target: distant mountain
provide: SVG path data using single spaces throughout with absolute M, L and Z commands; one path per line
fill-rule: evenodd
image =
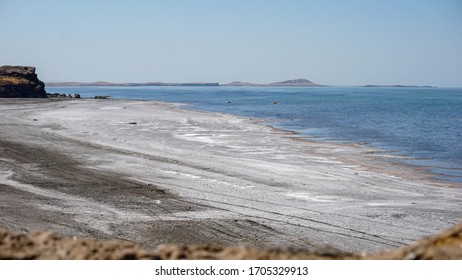
M 268 84 L 271 86 L 319 86 L 319 85 L 314 83 L 309 80 L 305 79 L 296 79 L 292 80 L 288 80 L 274 83 Z
M 235 81 L 231 83 L 226 84 L 212 83 L 204 83 L 200 82 L 192 83 L 169 83 L 157 82 L 135 83 L 112 83 L 103 81 L 91 82 L 47 82 L 46 85 L 51 87 L 56 86 L 293 86 L 297 87 L 314 86 L 321 86 L 306 79 L 295 79 L 293 80 L 289 80 L 278 82 L 266 84 L 261 84 L 246 82 Z
M 235 81 L 227 84 L 223 84 L 220 86 L 264 86 L 261 84 L 252 83 L 246 82 Z
M 48 82 L 47 81 L 46 86 L 219 86 L 219 83 L 201 83 L 203 82 L 195 83 L 169 83 L 157 82 L 135 83 L 113 83 L 101 81 L 97 81 L 99 82 L 91 82 L 87 83 L 83 82 Z
M 294 80 L 289 80 L 278 82 L 266 84 L 260 84 L 245 82 L 236 81 L 231 83 L 220 85 L 223 86 L 277 86 L 292 87 L 290 86 L 298 87 L 317 86 L 321 86 L 321 85 L 314 83 L 309 80 L 305 79 L 292 79 Z
M 114 83 L 102 81 L 90 82 L 87 83 L 83 82 L 47 82 L 46 85 L 51 87 L 56 86 L 101 86 L 246 86 L 250 87 L 254 86 L 269 87 L 302 87 L 321 86 L 325 86 L 313 82 L 307 79 L 294 79 L 292 80 L 288 80 L 277 82 L 264 84 L 236 81 L 227 84 L 211 83 L 198 82 L 186 83 L 172 83 L 156 82 L 134 83 Z M 397 85 L 375 85 L 372 84 L 368 85 L 363 85 L 359 87 L 387 87 L 398 88 L 405 87 L 428 88 L 434 88 L 433 86 Z

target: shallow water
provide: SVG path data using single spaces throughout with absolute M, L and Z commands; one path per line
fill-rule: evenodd
M 78 93 L 83 97 L 91 97 L 97 95 L 106 95 L 116 98 L 151 100 L 185 103 L 196 109 L 233 114 L 265 120 L 273 126 L 298 132 L 304 137 L 314 138 L 323 141 L 331 141 L 343 143 L 363 142 L 392 154 L 407 156 L 406 163 L 422 166 L 428 166 L 438 179 L 462 182 L 462 88 L 376 88 L 354 87 L 180 87 L 47 87 L 47 92 Z

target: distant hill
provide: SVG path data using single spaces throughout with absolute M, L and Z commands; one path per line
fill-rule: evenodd
M 268 84 L 271 86 L 319 86 L 319 84 L 314 83 L 309 80 L 305 79 L 296 79 L 292 80 L 288 80 L 274 83 Z
M 49 86 L 219 86 L 219 83 L 204 83 L 200 82 L 196 83 L 169 83 L 157 82 L 135 83 L 112 83 L 103 81 L 99 81 L 97 82 L 91 82 L 87 83 L 83 82 L 47 82 L 46 85 Z
M 70 86 L 246 86 L 250 87 L 254 86 L 269 87 L 300 87 L 323 86 L 327 86 L 325 85 L 318 84 L 306 79 L 294 79 L 271 83 L 263 84 L 247 82 L 236 81 L 226 84 L 213 83 L 203 82 L 181 83 L 148 82 L 142 83 L 114 83 L 102 81 L 90 82 L 47 82 L 45 86 L 61 86 L 65 87 Z M 407 87 L 426 88 L 435 88 L 434 86 L 430 86 L 426 85 L 425 86 L 407 85 L 377 85 L 372 84 L 368 85 L 361 85 L 358 87 L 382 87 L 403 88 Z
M 321 85 L 314 83 L 309 80 L 305 79 L 292 79 L 294 80 L 289 80 L 278 82 L 266 84 L 260 84 L 245 82 L 236 81 L 231 83 L 221 85 L 224 86 L 285 86 L 283 87 L 291 86 L 298 87 L 317 86 L 321 86 Z
M 192 83 L 169 83 L 157 82 L 135 83 L 112 83 L 103 81 L 91 82 L 47 82 L 46 85 L 51 87 L 56 86 L 281 86 L 290 87 L 292 86 L 297 87 L 318 86 L 322 86 L 305 79 L 296 79 L 290 80 L 266 84 L 261 84 L 246 82 L 235 81 L 227 84 L 194 82 Z
M 235 81 L 227 84 L 223 84 L 220 86 L 264 86 L 261 84 L 252 83 L 246 82 Z

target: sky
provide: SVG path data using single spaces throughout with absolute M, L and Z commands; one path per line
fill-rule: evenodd
M 462 87 L 462 0 L 352 0 L 348 1 L 320 0 L 228 0 L 156 0 L 106 1 L 0 0 L 0 65 L 31 65 L 36 67 L 40 79 L 46 82 L 56 81 L 163 82 L 211 82 L 228 83 L 234 81 L 266 83 L 299 78 L 305 78 L 320 84 L 333 85 L 396 84 Z

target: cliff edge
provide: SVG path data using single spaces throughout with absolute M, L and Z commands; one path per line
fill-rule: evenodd
M 29 66 L 0 66 L 0 98 L 46 98 L 47 96 L 45 90 L 45 84 L 39 80 L 35 72 L 36 68 Z

